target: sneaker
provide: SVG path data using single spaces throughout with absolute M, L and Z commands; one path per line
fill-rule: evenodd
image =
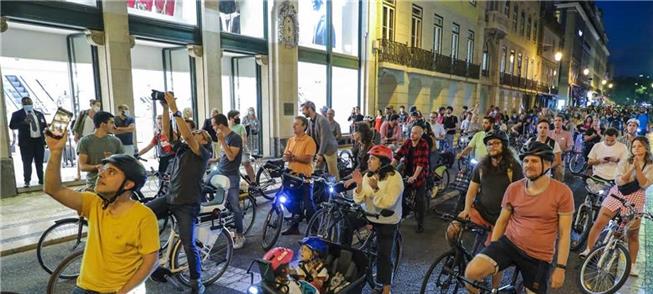
M 234 238 L 234 249 L 239 249 L 243 248 L 245 243 L 246 239 L 245 237 L 241 235 L 241 236 L 236 235 Z
M 629 275 L 633 277 L 639 277 L 639 271 L 636 264 L 632 264 L 631 267 Z
M 588 249 L 586 249 L 580 253 L 579 254 L 579 258 L 584 259 L 586 259 L 590 252 L 590 250 Z

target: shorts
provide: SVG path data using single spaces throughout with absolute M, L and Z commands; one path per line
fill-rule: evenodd
M 470 211 L 468 216 L 470 220 L 471 221 L 475 224 L 491 229 L 489 233 L 487 233 L 487 237 L 484 243 L 484 246 L 488 247 L 491 243 L 493 224 L 490 223 L 483 218 L 479 212 L 475 207 L 472 207 Z
M 628 195 L 623 195 L 619 190 L 617 185 L 615 185 L 608 191 L 607 195 L 613 194 L 618 197 L 625 199 L 631 203 L 635 204 L 635 210 L 640 213 L 644 211 L 644 207 L 646 199 L 646 194 L 644 189 L 640 189 L 635 192 Z M 612 212 L 614 212 L 618 209 L 623 207 L 620 201 L 613 197 L 607 196 L 603 201 L 601 206 L 606 208 Z M 623 215 L 629 211 L 625 208 L 620 211 Z
M 552 268 L 551 263 L 530 257 L 510 241 L 506 236 L 502 236 L 499 240 L 493 242 L 487 247 L 479 253 L 479 257 L 487 259 L 496 266 L 497 272 L 502 271 L 513 265 L 520 272 L 524 282 L 524 286 L 535 293 L 546 293 L 548 288 L 548 283 Z

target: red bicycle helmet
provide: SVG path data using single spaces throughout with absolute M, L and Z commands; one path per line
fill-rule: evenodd
M 270 262 L 272 268 L 275 272 L 284 265 L 288 265 L 292 260 L 294 253 L 291 249 L 282 247 L 276 247 L 271 249 L 264 255 L 263 259 Z
M 368 152 L 368 154 L 371 155 L 378 157 L 384 157 L 390 160 L 392 160 L 393 154 L 392 150 L 388 147 L 384 145 L 374 145 Z

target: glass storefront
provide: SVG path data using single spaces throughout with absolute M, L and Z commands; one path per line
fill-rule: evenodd
M 332 96 L 332 107 L 335 112 L 335 119 L 339 124 L 343 133 L 349 133 L 349 123 L 347 120 L 351 112 L 352 108 L 358 105 L 358 70 L 354 69 L 335 67 L 333 67 Z
M 264 0 L 221 0 L 219 4 L 220 20 L 220 25 L 221 31 L 230 33 L 243 35 L 258 38 L 264 38 L 264 17 L 263 19 L 264 4 Z
M 181 23 L 191 25 L 197 25 L 197 1 L 190 0 L 127 0 L 128 10 L 129 14 L 152 18 L 160 20 Z
M 333 24 L 336 34 L 335 42 L 333 45 L 334 52 L 350 55 L 358 55 L 358 30 L 359 2 L 354 0 L 335 0 L 332 2 L 333 8 Z
M 300 103 L 309 100 L 314 102 L 318 111 L 322 107 L 327 105 L 326 84 L 326 65 L 303 62 L 298 62 L 298 95 Z M 300 114 L 302 110 L 298 108 Z

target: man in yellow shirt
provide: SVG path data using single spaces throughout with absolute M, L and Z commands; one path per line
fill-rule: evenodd
M 312 137 L 306 134 L 306 129 L 308 126 L 308 119 L 302 116 L 296 116 L 293 125 L 293 130 L 294 136 L 289 139 L 284 152 L 283 160 L 288 162 L 288 168 L 294 173 L 310 177 L 313 172 L 313 159 L 316 153 L 316 144 Z M 297 188 L 292 190 L 284 186 L 289 191 L 291 195 L 297 195 L 294 199 L 299 200 L 299 195 L 302 196 L 303 209 L 308 220 L 314 211 L 312 197 L 313 191 L 313 187 L 312 183 L 306 182 Z M 300 220 L 297 220 L 286 230 L 281 234 L 290 235 L 299 234 L 298 224 Z
M 77 280 L 77 288 L 72 293 L 145 293 L 144 281 L 151 274 L 158 264 L 159 241 L 157 220 L 153 212 L 140 202 L 131 199 L 133 191 L 137 191 L 144 185 L 146 178 L 145 168 L 131 155 L 116 154 L 102 160 L 102 164 L 98 166 L 99 173 L 94 192 L 77 192 L 62 186 L 60 172 L 62 151 L 67 141 L 67 134 L 58 139 L 46 135 L 46 142 L 51 153 L 46 170 L 44 192 L 62 204 L 76 211 L 88 220 L 88 236 L 79 276 Z

